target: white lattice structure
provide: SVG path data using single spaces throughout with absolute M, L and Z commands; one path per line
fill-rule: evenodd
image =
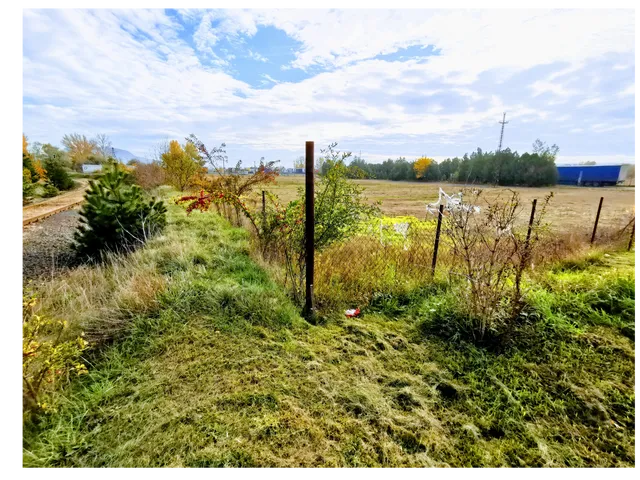
M 437 214 L 441 204 L 444 205 L 444 210 L 449 212 L 461 210 L 466 211 L 472 211 L 472 213 L 480 213 L 480 207 L 472 205 L 464 204 L 462 201 L 462 193 L 460 192 L 452 195 L 448 195 L 439 187 L 439 196 L 437 202 L 426 205 L 426 212 L 432 214 Z

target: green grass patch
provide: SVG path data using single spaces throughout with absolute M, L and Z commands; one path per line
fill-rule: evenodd
M 321 325 L 307 325 L 284 293 L 249 257 L 246 232 L 232 228 L 215 214 L 186 214 L 172 205 L 167 233 L 143 249 L 167 283 L 157 293 L 158 309 L 136 311 L 124 336 L 95 355 L 88 372 L 60 394 L 56 411 L 24 426 L 24 462 L 25 466 L 124 467 L 312 467 L 543 466 L 602 467 L 635 465 L 634 341 L 621 330 L 634 324 L 633 256 L 618 255 L 578 268 L 560 268 L 540 276 L 531 287 L 530 303 L 537 320 L 523 323 L 522 334 L 501 351 L 477 347 L 461 339 L 452 341 L 424 331 L 423 324 L 450 305 L 440 286 L 398 296 L 377 296 L 361 317 L 350 320 L 336 314 Z

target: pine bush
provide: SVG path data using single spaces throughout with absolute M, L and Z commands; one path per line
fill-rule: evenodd
M 82 257 L 97 258 L 105 251 L 122 252 L 129 251 L 146 242 L 149 238 L 163 229 L 166 224 L 166 208 L 165 203 L 154 198 L 146 199 L 141 188 L 137 185 L 128 184 L 130 174 L 120 169 L 111 167 L 96 181 L 90 181 L 90 186 L 85 196 L 85 202 L 81 211 L 81 224 L 75 234 L 75 249 Z
M 49 198 L 57 196 L 60 192 L 58 188 L 55 185 L 48 181 L 44 186 L 43 193 L 42 197 Z

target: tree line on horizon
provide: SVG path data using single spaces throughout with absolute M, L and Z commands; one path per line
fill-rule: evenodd
M 370 163 L 356 155 L 348 165 L 350 178 L 391 180 L 396 181 L 423 181 L 486 184 L 494 184 L 504 186 L 543 186 L 557 183 L 557 172 L 555 161 L 559 148 L 555 145 L 550 146 L 539 140 L 533 143 L 532 151 L 521 154 L 508 148 L 500 151 L 490 151 L 486 152 L 479 148 L 470 154 L 465 153 L 462 157 L 448 158 L 440 162 L 428 157 L 422 157 L 414 161 L 408 160 L 404 157 L 389 159 L 381 163 Z M 316 165 L 321 174 L 326 174 L 329 164 Z

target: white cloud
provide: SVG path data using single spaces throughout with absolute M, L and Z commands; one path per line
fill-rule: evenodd
M 615 124 L 607 123 L 600 123 L 591 125 L 591 130 L 598 133 L 609 132 L 619 130 L 631 129 L 635 127 L 634 123 Z
M 561 84 L 542 80 L 538 80 L 528 87 L 533 90 L 533 95 L 538 96 L 545 93 L 552 93 L 555 95 L 564 97 L 574 95 L 578 93 L 576 90 L 564 88 Z
M 278 84 L 282 82 L 280 82 L 269 75 L 267 74 L 262 74 L 262 77 L 266 79 L 268 83 Z
M 543 119 L 566 119 L 566 111 L 588 92 L 579 92 L 569 77 L 590 57 L 598 58 L 607 52 L 630 52 L 628 17 L 617 13 L 595 15 L 589 12 L 529 13 L 525 12 L 343 11 L 192 11 L 180 12 L 180 17 L 194 27 L 193 47 L 181 39 L 185 27 L 160 11 L 56 10 L 26 10 L 24 16 L 24 58 L 25 131 L 36 139 L 55 141 L 74 129 L 89 134 L 110 128 L 123 136 L 138 136 L 144 147 L 167 134 L 179 139 L 195 131 L 206 141 L 223 141 L 257 150 L 299 151 L 305 140 L 313 139 L 320 145 L 335 141 L 377 146 L 379 158 L 426 153 L 414 146 L 428 141 L 437 146 L 450 145 L 451 157 L 472 149 L 460 146 L 460 140 L 475 142 L 486 137 L 486 128 L 496 128 L 503 111 L 509 111 L 510 130 L 535 137 Z M 256 89 L 218 68 L 233 59 L 233 53 L 221 59 L 217 45 L 223 37 L 240 43 L 242 35 L 254 35 L 259 25 L 275 25 L 303 43 L 293 65 L 306 68 L 318 64 L 331 68 L 297 83 L 283 82 L 262 73 L 267 89 Z M 499 84 L 489 88 L 470 84 L 480 73 L 498 70 L 496 83 L 515 73 L 556 62 L 563 62 L 556 72 L 532 78 L 530 88 L 523 87 L 517 101 L 508 101 Z M 383 61 L 372 57 L 417 43 L 435 45 L 442 53 L 427 60 Z M 559 113 L 531 98 L 548 92 L 567 104 Z M 601 120 L 588 118 L 582 126 L 593 124 L 592 130 L 598 133 L 628 129 L 628 123 L 597 125 Z M 619 102 L 626 106 L 634 95 L 633 84 L 621 91 Z M 617 21 L 618 37 L 613 35 L 612 26 Z M 258 55 L 247 47 L 247 56 Z
M 254 52 L 251 50 L 248 51 L 248 56 L 253 59 L 259 61 L 266 63 L 269 61 L 267 58 L 256 52 Z
M 304 10 L 229 11 L 224 14 L 233 20 L 232 25 L 272 25 L 283 30 L 290 36 L 302 42 L 303 46 L 293 63 L 295 67 L 306 68 L 316 64 L 337 67 L 414 45 L 434 45 L 442 54 L 429 59 L 429 70 L 433 75 L 446 76 L 456 83 L 464 84 L 472 82 L 480 72 L 500 68 L 520 69 L 557 62 L 565 62 L 575 66 L 608 52 L 634 52 L 634 12 L 625 10 L 423 10 L 314 10 L 312 14 Z
M 589 98 L 582 101 L 578 104 L 578 107 L 583 107 L 598 104 L 604 101 L 606 99 L 599 97 L 591 97 L 593 98 Z
M 635 94 L 635 85 L 633 84 L 631 84 L 625 88 L 618 93 L 619 96 L 634 96 Z

